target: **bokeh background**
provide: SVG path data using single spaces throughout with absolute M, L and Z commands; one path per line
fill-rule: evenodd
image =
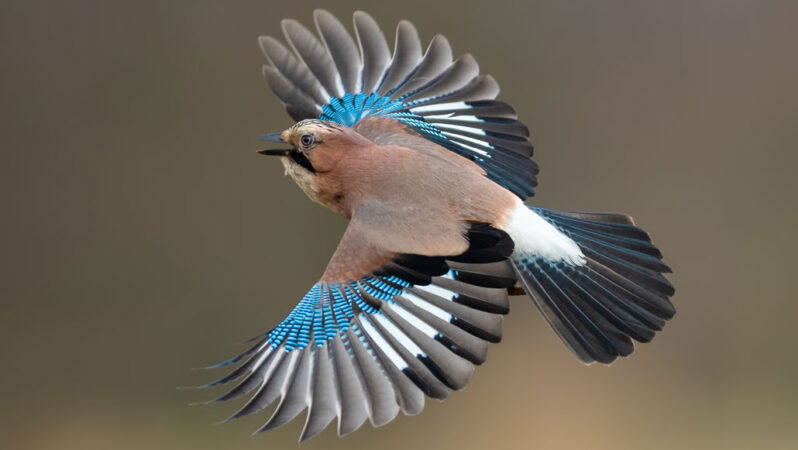
M 505 337 L 466 389 L 443 403 L 431 401 L 420 417 L 401 417 L 382 429 L 365 428 L 339 441 L 332 427 L 302 448 L 735 449 L 798 449 L 796 250 L 796 146 L 798 142 L 798 9 L 795 2 L 720 0 L 632 1 L 432 1 L 314 3 L 301 1 L 1 1 L 0 6 L 0 380 L 0 449 L 294 449 L 302 420 L 267 434 L 248 436 L 268 417 L 267 413 L 216 426 L 240 404 L 188 407 L 219 392 L 176 391 L 177 386 L 205 383 L 218 374 L 189 369 L 221 360 L 240 349 L 236 342 L 275 325 L 319 276 L 345 227 L 344 220 L 308 201 L 273 161 L 256 155 L 259 133 L 285 128 L 290 122 L 261 78 L 257 35 L 279 33 L 279 19 L 292 16 L 310 25 L 314 7 L 327 7 L 349 25 L 353 9 L 370 10 L 392 41 L 395 22 L 412 19 L 425 41 L 440 31 L 449 38 L 458 54 L 470 51 L 503 86 L 501 98 L 512 103 L 532 130 L 542 174 L 535 204 L 562 209 L 629 212 L 651 233 L 673 267 L 678 315 L 653 342 L 612 366 L 583 366 L 568 352 L 525 297 L 517 297 L 505 322 Z

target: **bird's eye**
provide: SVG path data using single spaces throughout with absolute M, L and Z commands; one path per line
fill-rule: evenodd
M 306 134 L 301 136 L 300 141 L 302 146 L 307 148 L 311 146 L 314 142 L 314 138 L 311 134 Z

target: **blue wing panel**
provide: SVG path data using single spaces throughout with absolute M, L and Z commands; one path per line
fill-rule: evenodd
M 357 310 L 373 315 L 382 313 L 364 298 L 363 292 L 379 300 L 391 303 L 394 297 L 403 293 L 406 288 L 413 287 L 410 283 L 396 276 L 367 276 L 355 282 L 343 283 L 316 283 L 283 321 L 267 334 L 269 344 L 274 348 L 284 345 L 286 351 L 303 348 L 309 345 L 311 334 L 318 347 L 336 336 L 347 331 Z

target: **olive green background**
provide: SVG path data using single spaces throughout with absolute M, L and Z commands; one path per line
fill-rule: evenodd
M 796 249 L 796 145 L 798 141 L 798 9 L 792 1 L 404 1 L 400 2 L 200 1 L 3 1 L 0 5 L 0 302 L 0 447 L 4 449 L 278 449 L 295 447 L 302 420 L 270 433 L 249 436 L 269 415 L 264 413 L 223 425 L 212 425 L 236 410 L 239 404 L 188 407 L 220 392 L 177 391 L 176 386 L 205 383 L 220 374 L 189 370 L 228 357 L 241 348 L 235 342 L 274 326 L 320 275 L 346 222 L 307 200 L 274 161 L 256 155 L 259 134 L 291 124 L 261 77 L 257 35 L 280 35 L 279 19 L 292 16 L 310 25 L 312 8 L 326 6 L 348 25 L 353 9 L 370 10 L 392 40 L 396 21 L 412 19 L 426 43 L 437 31 L 448 36 L 458 54 L 470 52 L 504 87 L 500 98 L 513 104 L 530 127 L 542 172 L 535 204 L 563 209 L 628 212 L 653 235 L 674 270 L 676 316 L 656 339 L 610 367 L 581 365 L 565 348 L 525 297 L 514 298 L 501 345 L 492 346 L 488 363 L 478 369 L 469 387 L 443 403 L 430 401 L 421 417 L 402 417 L 380 430 L 369 426 L 339 441 L 333 427 L 302 446 L 307 449 L 424 448 L 646 449 L 683 448 L 798 448 Z

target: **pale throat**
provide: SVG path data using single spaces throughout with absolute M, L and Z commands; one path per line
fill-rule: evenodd
M 288 157 L 281 157 L 280 160 L 284 167 L 286 175 L 290 176 L 307 196 L 312 200 L 318 203 L 330 207 L 322 199 L 318 188 L 315 183 L 314 175 L 302 167 L 297 164 Z

